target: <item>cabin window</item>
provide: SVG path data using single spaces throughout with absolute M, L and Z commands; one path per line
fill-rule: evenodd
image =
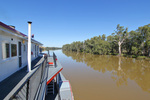
M 9 58 L 10 56 L 10 52 L 9 54 L 10 48 L 8 43 L 4 44 L 6 45 L 6 58 Z
M 11 44 L 11 55 L 12 57 L 17 56 L 17 45 L 15 44 Z
M 10 56 L 10 48 L 9 43 L 4 43 L 3 46 L 3 59 L 9 58 Z

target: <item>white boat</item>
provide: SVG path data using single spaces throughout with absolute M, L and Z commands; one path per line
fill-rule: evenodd
M 53 52 L 53 56 L 49 56 L 49 54 L 39 53 L 40 49 L 41 43 L 33 39 L 31 39 L 31 58 L 32 62 L 31 67 L 31 71 L 27 72 L 27 66 L 28 62 L 27 57 L 27 43 L 28 39 L 26 35 L 16 30 L 16 29 L 1 22 L 0 23 L 0 45 L 1 43 L 0 51 L 1 49 L 0 58 L 0 69 L 1 67 L 0 74 L 0 99 L 9 100 L 15 99 L 16 100 L 45 100 L 49 99 L 54 100 L 74 100 L 74 99 L 71 87 L 70 82 L 64 78 L 65 77 L 61 74 L 61 70 L 63 69 L 61 65 L 57 59 L 56 55 Z

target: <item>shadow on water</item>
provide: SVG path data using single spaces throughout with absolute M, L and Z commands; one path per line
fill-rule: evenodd
M 77 62 L 82 62 L 89 66 L 94 70 L 96 70 L 100 72 L 101 73 L 111 72 L 111 78 L 114 80 L 118 87 L 122 85 L 128 85 L 128 79 L 135 81 L 142 89 L 142 90 L 150 93 L 150 61 L 141 60 L 137 60 L 133 58 L 120 57 L 108 55 L 95 55 L 84 53 L 71 52 L 63 51 L 63 52 L 66 56 L 70 57 Z

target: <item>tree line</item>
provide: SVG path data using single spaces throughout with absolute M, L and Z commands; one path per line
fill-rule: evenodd
M 67 51 L 71 51 L 82 52 L 95 54 L 104 55 L 108 55 L 112 54 L 113 55 L 117 55 L 117 54 L 121 56 L 122 54 L 125 55 L 131 55 L 136 57 L 139 56 L 149 56 L 150 58 L 150 24 L 140 27 L 134 31 L 133 30 L 129 32 L 128 33 L 128 28 L 124 28 L 124 26 L 120 26 L 119 23 L 116 28 L 115 32 L 110 35 L 106 37 L 106 35 L 104 34 L 101 36 L 96 36 L 92 38 L 88 39 L 84 41 L 77 41 L 70 44 L 67 44 L 63 45 L 62 49 Z
M 42 51 L 55 50 L 61 49 L 63 48 L 57 47 L 41 47 Z

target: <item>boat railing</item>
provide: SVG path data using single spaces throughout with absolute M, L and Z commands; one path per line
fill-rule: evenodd
M 57 58 L 54 52 L 53 53 L 53 57 L 54 63 L 54 67 L 57 67 L 57 63 L 56 62 Z
M 14 93 L 11 97 L 10 99 L 12 100 L 17 99 L 17 100 L 20 99 L 18 100 L 22 99 L 25 100 L 23 99 L 30 100 L 40 100 L 41 98 L 43 99 L 45 94 L 40 92 L 43 88 L 42 86 L 44 85 L 42 85 L 44 81 L 45 79 L 46 81 L 46 74 L 45 76 L 47 69 L 46 71 L 47 57 L 45 57 L 43 62 L 42 63 L 38 65 L 37 69 L 25 80 L 22 84 Z M 46 86 L 44 86 L 45 88 L 46 90 Z

